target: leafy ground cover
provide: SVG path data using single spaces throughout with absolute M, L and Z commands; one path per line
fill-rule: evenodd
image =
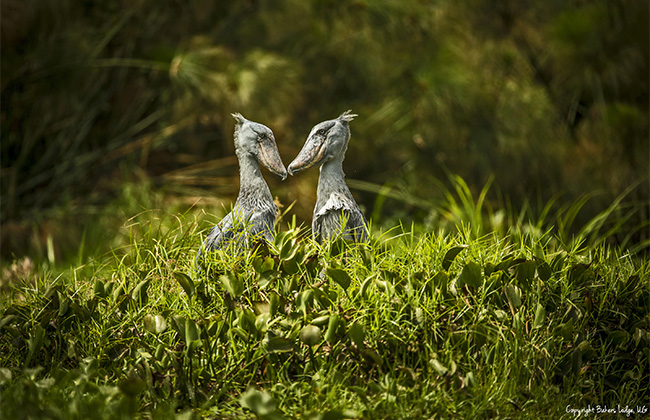
M 196 216 L 162 217 L 150 212 L 132 220 L 130 245 L 85 265 L 55 275 L 51 270 L 16 264 L 4 278 L 0 300 L 0 418 L 182 418 L 240 419 L 447 418 L 575 418 L 570 410 L 598 406 L 615 409 L 649 407 L 650 362 L 650 265 L 647 260 L 608 246 L 561 245 L 553 236 L 535 230 L 478 236 L 469 228 L 453 233 L 417 233 L 406 227 L 375 235 L 369 244 L 351 245 L 339 241 L 318 246 L 294 223 L 285 224 L 273 243 L 240 253 L 221 251 L 212 254 L 199 272 L 193 260 L 202 238 Z

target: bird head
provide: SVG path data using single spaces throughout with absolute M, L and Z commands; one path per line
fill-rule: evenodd
M 281 159 L 272 130 L 264 125 L 248 120 L 239 113 L 232 114 L 236 121 L 235 146 L 237 153 L 244 153 L 255 157 L 260 164 L 283 179 L 287 178 L 287 171 Z
M 313 127 L 302 149 L 297 156 L 289 166 L 288 171 L 290 175 L 294 174 L 310 167 L 324 163 L 335 158 L 342 160 L 347 149 L 348 143 L 350 137 L 349 122 L 353 120 L 357 115 L 348 110 L 335 119 L 322 122 Z

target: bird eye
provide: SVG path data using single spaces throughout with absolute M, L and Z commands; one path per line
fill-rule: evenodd
M 317 134 L 321 135 L 325 135 L 326 131 L 323 129 L 321 129 L 317 131 Z
M 260 133 L 258 137 L 260 141 L 261 140 L 265 140 L 267 137 L 268 136 L 264 133 Z

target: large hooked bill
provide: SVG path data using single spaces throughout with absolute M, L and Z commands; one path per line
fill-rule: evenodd
M 259 162 L 270 171 L 281 177 L 283 180 L 287 178 L 287 171 L 282 161 L 276 143 L 271 139 L 267 139 L 259 143 Z
M 301 171 L 309 168 L 321 162 L 325 155 L 325 149 L 326 151 L 325 143 L 326 137 L 321 135 L 314 135 L 308 139 L 296 158 L 290 163 L 288 170 L 289 174 L 292 175 Z

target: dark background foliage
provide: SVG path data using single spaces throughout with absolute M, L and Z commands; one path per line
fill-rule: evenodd
M 435 228 L 452 174 L 461 175 L 475 195 L 492 182 L 487 198 L 491 209 L 505 209 L 515 214 L 525 207 L 538 214 L 550 200 L 560 206 L 590 196 L 579 217 L 586 222 L 635 183 L 639 184 L 623 197 L 622 208 L 634 208 L 626 234 L 638 243 L 648 238 L 647 229 L 636 229 L 648 219 L 648 49 L 648 4 L 637 0 L 547 1 L 456 1 L 387 0 L 334 2 L 330 0 L 164 1 L 3 0 L 2 4 L 1 122 L 2 258 L 44 252 L 41 244 L 49 238 L 59 254 L 79 243 L 105 207 L 122 197 L 125 185 L 141 184 L 167 198 L 163 203 L 180 208 L 195 205 L 214 213 L 233 201 L 237 191 L 237 168 L 233 153 L 231 112 L 239 112 L 274 129 L 285 164 L 293 160 L 312 125 L 351 109 L 360 116 L 352 123 L 352 138 L 344 167 L 354 193 L 377 227 L 412 221 L 426 229 Z M 265 173 L 273 192 L 303 221 L 310 220 L 318 171 L 314 170 L 283 182 Z M 101 242 L 112 236 L 110 226 L 91 239 Z

